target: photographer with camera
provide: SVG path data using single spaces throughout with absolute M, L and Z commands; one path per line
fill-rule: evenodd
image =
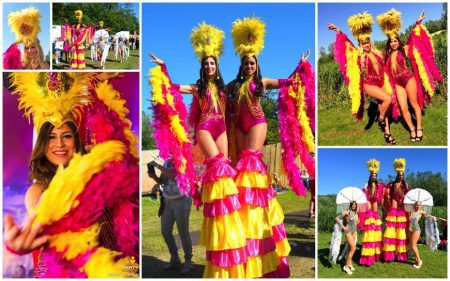
M 164 270 L 171 270 L 177 267 L 181 262 L 178 254 L 178 250 L 173 233 L 173 228 L 175 221 L 177 226 L 178 232 L 183 246 L 185 262 L 180 274 L 186 274 L 193 269 L 192 260 L 192 244 L 189 232 L 189 219 L 192 202 L 191 198 L 181 194 L 175 178 L 175 173 L 172 159 L 168 159 L 162 166 L 154 161 L 147 164 L 148 168 L 148 175 L 160 185 L 162 190 L 161 199 L 161 207 L 157 215 L 161 217 L 161 232 L 169 250 L 171 256 L 170 261 L 164 268 Z M 155 167 L 161 171 L 161 175 L 158 177 L 155 172 Z

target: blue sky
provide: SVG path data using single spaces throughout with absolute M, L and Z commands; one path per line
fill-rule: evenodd
M 286 78 L 295 68 L 303 52 L 311 49 L 310 61 L 314 63 L 314 46 L 315 42 L 314 33 L 315 24 L 314 3 L 273 4 L 257 3 L 248 4 L 228 3 L 215 4 L 195 3 L 173 3 L 169 4 L 149 3 L 142 3 L 142 10 L 142 32 L 143 44 L 142 81 L 143 109 L 147 110 L 149 106 L 150 92 L 147 75 L 149 68 L 155 66 L 146 53 L 151 52 L 166 62 L 172 81 L 179 84 L 194 84 L 199 77 L 199 61 L 193 52 L 189 39 L 192 29 L 204 21 L 221 29 L 225 32 L 224 53 L 219 62 L 220 70 L 226 83 L 235 78 L 239 67 L 239 56 L 235 56 L 231 33 L 232 22 L 238 18 L 256 16 L 263 19 L 266 23 L 265 47 L 259 56 L 259 60 L 263 77 L 274 78 Z M 189 105 L 192 97 L 186 94 L 185 101 Z
M 380 161 L 380 170 L 377 175 L 381 179 L 386 179 L 388 175 L 396 176 L 393 166 L 394 159 L 399 158 L 406 158 L 406 175 L 412 172 L 421 172 L 430 171 L 435 173 L 439 172 L 447 177 L 447 149 L 439 148 L 434 149 L 428 148 L 424 149 L 382 148 L 358 149 L 354 148 L 350 149 L 334 149 L 320 148 L 318 151 L 319 166 L 318 191 L 319 195 L 331 194 L 335 194 L 344 187 L 353 186 L 362 188 L 367 181 L 369 176 L 367 168 L 367 161 L 374 158 Z
M 425 11 L 425 18 L 424 23 L 428 20 L 436 20 L 441 18 L 442 10 L 442 3 L 356 3 L 318 3 L 318 40 L 319 44 L 318 48 L 323 47 L 327 50 L 328 46 L 335 40 L 335 32 L 328 30 L 327 23 L 332 23 L 336 25 L 356 44 L 357 44 L 351 33 L 347 24 L 347 18 L 352 15 L 366 11 L 370 13 L 374 19 L 374 24 L 372 28 L 372 40 L 384 40 L 386 37 L 381 31 L 376 21 L 376 16 L 393 8 L 401 12 L 403 21 L 402 30 L 403 31 L 410 25 L 415 23 L 422 11 Z
M 15 34 L 11 31 L 9 26 L 7 23 L 7 18 L 9 13 L 32 6 L 40 10 L 41 16 L 40 23 L 41 27 L 41 31 L 38 35 L 38 39 L 39 39 L 45 55 L 49 52 L 50 48 L 50 3 L 33 3 L 3 3 L 3 17 L 4 21 L 3 28 L 3 53 L 15 40 Z

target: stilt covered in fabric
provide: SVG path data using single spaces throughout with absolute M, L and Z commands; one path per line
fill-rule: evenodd
M 218 154 L 217 156 L 206 159 L 205 162 L 207 168 L 202 178 L 202 201 L 204 205 L 203 213 L 204 217 L 199 244 L 206 246 L 206 263 L 203 278 L 245 278 L 245 264 L 247 260 L 246 247 L 246 239 L 244 231 L 244 227 L 239 216 L 238 209 L 241 207 L 238 199 L 238 193 L 233 178 L 237 174 L 229 164 L 229 160 L 222 159 L 223 154 Z
M 238 174 L 235 179 L 236 185 L 239 191 L 239 201 L 242 207 L 239 211 L 240 216 L 242 220 L 247 241 L 248 258 L 246 266 L 246 278 L 255 278 L 262 277 L 267 274 L 275 272 L 280 264 L 280 260 L 276 251 L 277 248 L 276 241 L 284 242 L 280 233 L 278 241 L 274 237 L 272 226 L 276 226 L 280 224 L 280 217 L 281 208 L 272 199 L 271 206 L 269 204 L 269 183 L 266 166 L 262 159 L 262 152 L 257 150 L 244 150 L 236 167 Z M 278 227 L 277 230 L 283 231 L 284 228 Z M 282 246 L 279 247 L 280 252 L 287 252 L 281 250 Z M 279 219 L 271 221 L 270 218 L 275 219 Z

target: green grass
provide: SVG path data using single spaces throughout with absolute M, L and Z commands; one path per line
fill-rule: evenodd
M 353 275 L 348 275 L 341 270 L 344 263 L 344 259 L 339 262 L 335 265 L 330 262 L 328 258 L 331 233 L 327 232 L 319 232 L 318 239 L 318 278 L 391 278 L 447 278 L 447 252 L 438 250 L 432 253 L 427 246 L 422 244 L 418 245 L 419 251 L 423 264 L 419 270 L 413 267 L 413 259 L 406 263 L 394 262 L 389 263 L 379 262 L 370 267 L 359 266 L 357 262 L 360 256 L 360 244 L 358 244 L 355 256 L 353 258 L 353 265 L 355 268 Z M 360 234 L 357 241 L 360 241 L 361 237 Z M 343 244 L 345 239 L 343 236 Z
M 358 146 L 363 145 L 386 145 L 383 134 L 375 122 L 369 129 L 364 129 L 368 124 L 367 109 L 364 117 L 361 122 L 357 122 L 350 114 L 350 105 L 343 107 L 337 107 L 326 109 L 322 109 L 318 111 L 319 120 L 318 129 L 319 127 L 318 141 L 319 145 L 354 145 Z M 424 133 L 423 141 L 415 143 L 409 140 L 409 132 L 399 123 L 391 123 L 391 132 L 398 145 L 427 146 L 445 146 L 447 143 L 447 101 L 440 97 L 434 97 L 432 105 L 425 109 L 425 113 L 423 116 L 423 122 Z
M 132 69 L 139 70 L 139 50 L 130 50 L 130 54 L 129 58 L 122 63 L 114 58 L 114 50 L 110 49 L 108 57 L 105 64 L 105 69 L 107 70 L 112 69 L 116 70 L 121 69 Z M 101 70 L 100 63 L 99 61 L 92 61 L 90 58 L 90 50 L 86 50 L 85 57 L 86 69 L 96 69 Z M 63 62 L 58 65 L 55 64 L 53 58 L 53 69 L 67 69 L 70 67 L 69 62 Z
M 301 198 L 294 195 L 290 190 L 285 193 L 277 195 L 277 198 L 285 213 L 285 227 L 287 232 L 287 236 L 292 248 L 289 258 L 291 277 L 300 278 L 314 278 L 315 266 L 314 258 L 315 254 L 315 226 L 314 221 L 306 217 L 308 210 L 310 194 L 305 198 Z M 160 220 L 157 216 L 157 211 L 159 207 L 159 201 L 151 201 L 149 197 L 142 197 L 142 248 L 143 262 L 142 267 L 143 277 L 184 277 L 178 275 L 177 271 L 167 272 L 162 271 L 161 268 L 170 258 L 166 245 L 160 233 Z M 201 278 L 205 262 L 205 250 L 203 246 L 197 245 L 197 241 L 193 238 L 193 261 L 195 265 L 194 269 L 187 277 Z M 198 234 L 201 228 L 203 217 L 202 210 L 197 211 L 192 207 L 190 218 L 190 227 L 191 237 L 195 237 L 194 233 Z M 183 253 L 180 248 L 179 253 L 182 258 Z M 176 227 L 174 227 L 174 234 L 177 233 Z M 297 212 L 301 212 L 300 216 Z

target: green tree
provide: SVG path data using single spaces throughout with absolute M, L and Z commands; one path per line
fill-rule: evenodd
M 272 91 L 267 91 L 264 95 L 261 100 L 261 106 L 264 112 L 265 116 L 267 120 L 267 136 L 264 145 L 272 144 L 280 143 L 278 126 L 277 103 L 277 99 L 278 93 L 279 92 L 271 90 Z
M 151 120 L 150 116 L 146 111 L 142 111 L 142 120 L 141 124 L 142 132 L 142 150 L 149 150 L 156 149 L 156 146 L 155 141 L 152 136 L 153 131 L 153 127 L 151 125 Z

